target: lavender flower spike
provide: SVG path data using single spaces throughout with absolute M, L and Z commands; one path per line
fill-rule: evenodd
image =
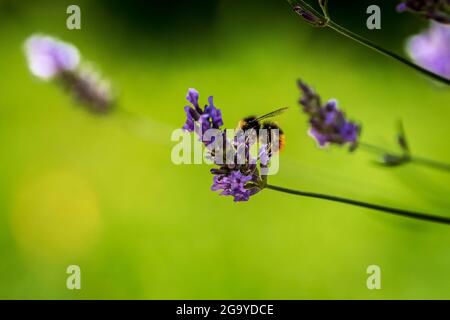
M 406 0 L 397 5 L 397 12 L 404 12 L 406 11 L 414 13 L 431 20 L 445 24 L 450 24 L 450 0 Z
M 448 79 L 450 79 L 450 26 L 445 25 L 434 22 L 432 22 L 430 28 L 419 34 L 412 37 L 408 40 L 406 48 L 411 58 L 419 65 L 427 69 Z
M 216 191 L 222 190 L 221 195 L 229 196 L 233 196 L 235 202 L 248 201 L 250 197 L 264 189 L 267 184 L 267 177 L 264 173 L 263 168 L 268 168 L 272 154 L 269 144 L 260 146 L 257 157 L 253 158 L 250 154 L 250 148 L 252 143 L 247 139 L 240 141 L 239 137 L 235 137 L 233 142 L 230 147 L 237 151 L 243 147 L 246 155 L 244 164 L 227 163 L 222 165 L 218 168 L 211 169 L 211 173 L 214 174 L 213 183 L 211 190 Z M 237 161 L 237 154 L 235 159 Z
M 224 173 L 219 173 L 214 176 L 213 183 L 211 190 L 214 191 L 223 190 L 220 195 L 226 195 L 233 196 L 235 202 L 248 201 L 250 196 L 255 193 L 255 189 L 247 189 L 246 186 L 248 182 L 252 181 L 253 177 L 251 174 L 245 175 L 239 170 L 234 170 Z
M 96 114 L 103 114 L 112 110 L 115 101 L 115 97 L 108 82 L 100 78 L 99 74 L 91 68 L 85 66 L 80 66 L 80 55 L 76 47 L 49 36 L 37 35 L 32 35 L 25 41 L 25 52 L 28 62 L 29 68 L 32 74 L 44 80 L 53 80 L 62 86 L 77 102 L 86 107 L 87 110 Z
M 213 98 L 211 95 L 208 100 L 209 104 L 210 105 L 206 105 L 204 109 L 201 108 L 198 103 L 199 95 L 198 90 L 191 88 L 188 91 L 186 98 L 191 104 L 193 106 L 185 106 L 186 120 L 182 128 L 190 132 L 195 132 L 202 135 L 209 129 L 220 129 L 223 124 L 222 115 L 221 110 L 216 108 L 213 102 Z M 196 130 L 197 127 L 202 129 L 200 131 Z M 202 141 L 204 137 L 200 137 Z M 204 141 L 206 143 L 208 141 Z
M 256 156 L 251 154 L 251 148 L 255 141 L 244 134 L 238 131 L 234 137 L 227 137 L 226 129 L 222 129 L 223 123 L 221 111 L 215 107 L 212 95 L 208 100 L 209 104 L 201 108 L 199 102 L 199 94 L 197 90 L 190 88 L 187 93 L 186 98 L 191 105 L 184 108 L 186 115 L 186 121 L 182 128 L 189 132 L 195 132 L 207 148 L 209 152 L 208 158 L 217 166 L 210 170 L 213 175 L 213 183 L 211 187 L 211 191 L 221 191 L 219 195 L 232 196 L 235 202 L 240 202 L 247 201 L 254 195 L 264 189 L 267 185 L 267 175 L 266 171 L 269 167 L 273 151 L 271 144 L 265 144 L 261 145 Z M 218 131 L 211 141 L 204 139 L 202 135 L 209 129 L 215 129 Z
M 70 44 L 61 41 L 49 36 L 37 35 L 33 35 L 26 40 L 25 49 L 27 59 L 30 70 L 34 75 L 45 80 L 50 79 L 66 71 L 72 71 L 78 67 L 80 60 L 80 56 L 77 48 Z
M 350 150 L 352 151 L 356 149 L 360 131 L 360 126 L 352 122 L 347 120 L 344 113 L 338 109 L 336 100 L 330 100 L 324 105 L 321 104 L 320 96 L 316 94 L 314 90 L 306 84 L 299 79 L 298 85 L 303 94 L 299 102 L 303 107 L 303 112 L 308 114 L 310 126 L 309 135 L 315 139 L 321 147 L 331 144 L 343 145 L 350 142 Z

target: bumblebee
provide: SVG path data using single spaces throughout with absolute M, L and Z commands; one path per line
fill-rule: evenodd
M 286 142 L 284 133 L 279 126 L 275 123 L 270 121 L 266 121 L 262 122 L 263 120 L 277 116 L 286 111 L 289 108 L 284 107 L 259 117 L 253 116 L 249 116 L 239 121 L 238 128 L 244 131 L 254 129 L 258 135 L 260 129 L 264 129 L 269 130 L 275 129 L 279 130 L 279 151 L 285 150 L 284 149 Z M 272 145 L 271 140 L 271 134 L 268 134 L 268 140 L 269 145 Z

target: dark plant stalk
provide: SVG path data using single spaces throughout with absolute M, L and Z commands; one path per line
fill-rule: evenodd
M 367 143 L 360 141 L 358 143 L 358 147 L 366 150 L 372 152 L 380 154 L 392 154 L 391 151 L 388 150 L 382 147 L 372 144 Z
M 290 189 L 282 187 L 272 185 L 268 184 L 266 188 L 277 191 L 289 194 L 301 196 L 311 198 L 321 199 L 330 201 L 343 203 L 356 206 L 384 212 L 405 217 L 413 219 L 444 224 L 450 225 L 450 217 L 437 216 L 425 213 L 411 211 L 395 208 L 388 207 L 364 202 L 346 198 L 323 194 Z
M 388 150 L 378 146 L 362 142 L 359 142 L 358 146 L 362 149 L 366 150 L 370 152 L 375 153 L 379 155 L 386 156 L 392 159 L 398 159 L 402 162 L 397 164 L 414 163 L 436 169 L 450 172 L 450 164 L 430 159 L 421 157 L 414 156 L 410 154 L 396 154 Z
M 378 45 L 348 30 L 334 22 L 331 19 L 327 25 L 327 26 L 339 33 L 355 41 L 380 53 L 390 57 L 410 67 L 423 74 L 447 85 L 450 85 L 450 80 L 432 72 L 419 66 L 405 58 Z
M 444 163 L 429 159 L 418 157 L 412 157 L 411 160 L 413 162 L 422 165 L 437 169 L 448 171 L 450 172 L 450 164 Z
M 313 14 L 323 20 L 322 27 L 328 27 L 344 36 L 349 38 L 359 43 L 384 55 L 388 56 L 405 65 L 435 80 L 450 86 L 450 79 L 445 78 L 419 66 L 405 58 L 382 47 L 376 44 L 375 44 L 361 36 L 358 35 L 343 27 L 331 20 L 327 13 L 325 17 L 318 13 L 313 7 L 301 0 L 287 0 L 290 5 L 294 6 L 298 5 L 305 8 Z

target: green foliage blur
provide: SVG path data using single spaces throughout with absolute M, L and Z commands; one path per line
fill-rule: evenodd
M 287 105 L 291 109 L 277 120 L 287 134 L 287 147 L 281 158 L 280 173 L 269 178 L 272 184 L 343 196 L 376 203 L 450 216 L 450 174 L 411 164 L 396 168 L 383 168 L 376 163 L 376 157 L 361 150 L 351 154 L 344 148 L 319 149 L 307 133 L 307 121 L 296 106 L 299 95 L 295 82 L 300 77 L 316 88 L 325 99 L 336 98 L 349 117 L 363 124 L 362 140 L 395 148 L 395 121 L 402 118 L 414 154 L 450 163 L 449 141 L 450 91 L 399 64 L 328 30 L 315 29 L 299 20 L 284 0 L 258 1 L 202 1 L 166 3 L 162 1 L 77 1 L 82 11 L 82 30 L 66 30 L 66 9 L 73 1 L 30 1 L 0 0 L 0 298 L 11 299 L 402 299 L 450 299 L 450 230 L 447 226 L 414 221 L 364 209 L 264 190 L 246 203 L 236 203 L 209 190 L 213 181 L 207 165 L 175 166 L 171 161 L 171 132 L 184 124 L 185 95 L 189 86 L 200 90 L 202 104 L 210 94 L 222 110 L 226 127 L 234 128 L 240 118 L 252 114 L 262 114 Z M 98 118 L 75 104 L 56 84 L 39 81 L 29 73 L 23 51 L 23 41 L 33 33 L 46 33 L 77 45 L 83 56 L 112 81 L 120 97 L 117 112 Z M 377 1 L 382 7 L 382 31 L 367 31 L 365 7 L 358 0 L 331 7 L 338 22 L 399 53 L 407 36 L 419 32 L 427 23 L 409 15 L 397 15 L 394 10 L 396 1 Z M 382 268 L 382 290 L 367 290 L 367 266 L 376 264 Z M 81 267 L 81 290 L 66 289 L 66 268 L 73 263 Z

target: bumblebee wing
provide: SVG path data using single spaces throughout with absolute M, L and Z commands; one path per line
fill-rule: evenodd
M 267 114 L 261 116 L 252 121 L 261 121 L 261 120 L 276 116 L 282 114 L 284 112 L 289 108 L 287 107 L 283 107 Z

